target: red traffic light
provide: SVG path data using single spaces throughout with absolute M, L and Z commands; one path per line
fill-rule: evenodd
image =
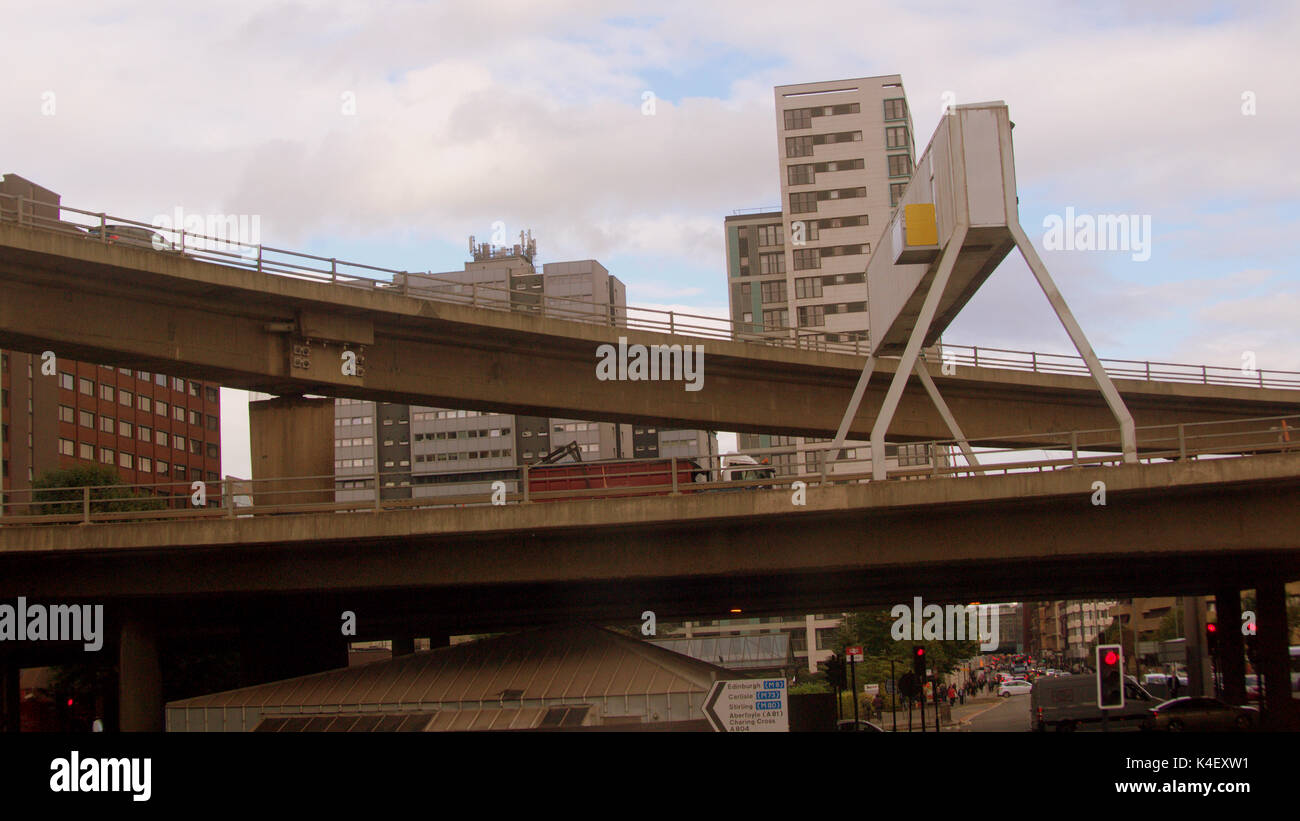
M 1109 666 L 1118 663 L 1118 655 L 1112 650 L 1107 652 L 1104 658 L 1104 663 Z
M 925 656 L 925 648 L 921 647 L 915 647 L 914 650 L 914 655 L 919 658 Z
M 1206 623 L 1206 629 L 1207 633 L 1211 633 L 1212 634 L 1217 632 L 1217 625 L 1214 623 Z

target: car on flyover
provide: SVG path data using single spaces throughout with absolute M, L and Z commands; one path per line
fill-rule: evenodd
M 102 239 L 109 244 L 119 244 L 156 250 L 173 250 L 162 234 L 144 227 L 128 225 L 107 224 L 103 226 L 93 226 L 86 229 L 88 236 L 95 239 Z
M 1143 729 L 1175 732 L 1186 731 L 1212 731 L 1250 730 L 1258 726 L 1259 711 L 1256 707 L 1230 705 L 1216 698 L 1202 697 L 1180 697 L 1165 702 L 1151 709 L 1149 718 L 1143 725 Z

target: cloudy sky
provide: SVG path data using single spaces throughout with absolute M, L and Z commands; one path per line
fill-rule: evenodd
M 920 146 L 928 142 L 944 102 L 1006 101 L 1014 118 L 1021 218 L 1101 357 L 1239 366 L 1248 350 L 1262 369 L 1300 370 L 1300 277 L 1293 255 L 1300 213 L 1300 171 L 1293 157 L 1300 129 L 1300 8 L 1290 2 L 1239 4 L 1191 0 L 1078 4 L 1011 0 L 994 5 L 944 3 L 584 2 L 233 2 L 189 4 L 119 2 L 5 4 L 6 47 L 0 51 L 0 173 L 16 172 L 62 194 L 67 205 L 141 219 L 174 212 L 259 215 L 264 243 L 403 270 L 460 269 L 470 233 L 486 240 L 499 220 L 510 236 L 531 227 L 543 261 L 596 258 L 627 284 L 629 303 L 722 315 L 726 307 L 723 218 L 737 209 L 777 205 L 779 198 L 773 85 L 897 73 L 903 78 Z M 949 342 L 1045 351 L 1070 350 L 1025 265 L 1014 255 L 1002 265 L 944 337 Z M 1140 262 L 1124 251 L 1043 251 L 1044 219 L 1070 208 L 1081 214 L 1137 214 L 1151 218 L 1150 258 Z M 248 473 L 243 396 L 226 391 L 226 472 Z M 655 96 L 654 114 L 642 113 L 647 91 Z

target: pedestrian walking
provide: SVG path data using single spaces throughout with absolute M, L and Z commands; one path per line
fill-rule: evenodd
M 950 684 L 947 691 L 947 695 L 950 707 L 956 706 L 957 696 L 956 687 Z

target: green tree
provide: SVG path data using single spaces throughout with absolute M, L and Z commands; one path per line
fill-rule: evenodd
M 84 488 L 90 487 L 91 513 L 160 510 L 166 508 L 165 500 L 122 486 L 122 480 L 115 469 L 101 465 L 86 465 L 45 472 L 33 481 L 33 512 L 43 515 L 66 514 L 79 514 L 83 511 Z

